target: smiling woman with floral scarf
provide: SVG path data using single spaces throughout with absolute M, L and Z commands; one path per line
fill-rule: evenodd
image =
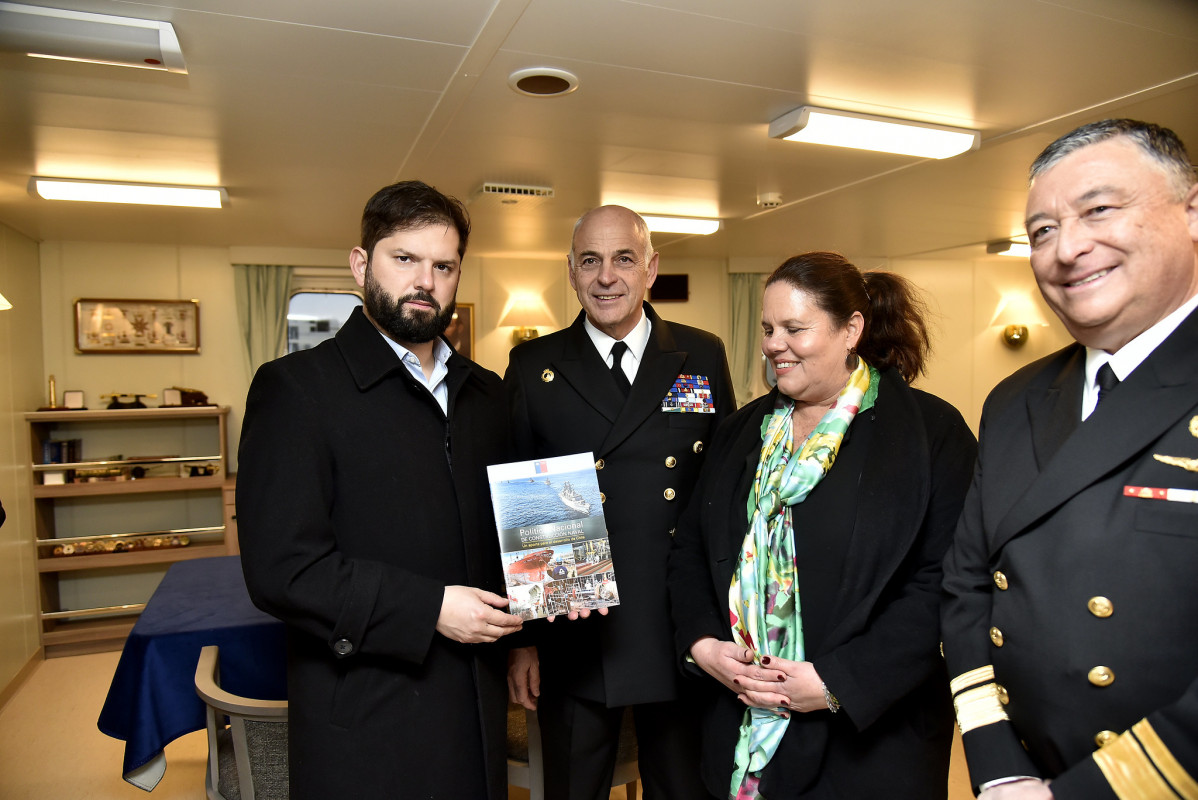
M 715 798 L 779 800 L 882 797 L 933 800 L 946 797 L 952 717 L 946 677 L 938 646 L 940 564 L 959 514 L 976 454 L 976 442 L 958 412 L 946 403 L 909 385 L 922 371 L 929 344 L 921 304 L 909 283 L 892 273 L 863 273 L 837 253 L 808 253 L 785 261 L 767 280 L 762 315 L 762 350 L 777 378 L 777 388 L 727 419 L 714 438 L 694 500 L 678 525 L 668 576 L 679 658 L 704 709 L 702 780 Z

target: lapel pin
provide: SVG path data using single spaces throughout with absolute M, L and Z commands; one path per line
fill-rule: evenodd
M 1162 463 L 1184 469 L 1190 472 L 1198 472 L 1198 458 L 1189 458 L 1154 454 L 1153 458 Z
M 549 369 L 545 369 L 541 374 L 541 381 L 548 383 L 553 381 L 555 376 L 553 371 Z

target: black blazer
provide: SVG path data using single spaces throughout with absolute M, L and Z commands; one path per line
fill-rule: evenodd
M 1198 590 L 1198 504 L 1145 498 L 1127 487 L 1198 489 L 1198 315 L 1193 313 L 1082 422 L 1080 416 L 1086 351 L 1079 344 L 1070 346 L 1015 373 L 996 387 L 984 405 L 978 468 L 945 570 L 944 645 L 951 676 L 992 665 L 996 682 L 1006 691 L 1005 718 L 966 732 L 963 739 L 974 784 L 1018 774 L 1052 778 L 1054 797 L 1073 800 L 1117 797 L 1105 773 L 1126 773 L 1131 786 L 1149 793 L 1162 792 L 1158 771 L 1171 780 L 1198 779 Z M 1129 742 L 1099 750 L 1099 742 L 1134 727 L 1141 746 Z M 1090 680 L 1095 667 L 1106 667 L 1114 679 L 1101 687 Z M 1122 767 L 1103 771 L 1098 762 L 1112 759 Z M 989 633 L 992 628 L 1002 632 L 999 647 Z
M 673 530 L 697 479 L 704 452 L 717 423 L 736 407 L 722 341 L 707 332 L 662 320 L 647 303 L 643 306 L 653 328 L 629 396 L 625 399 L 583 327 L 582 311 L 569 328 L 513 348 L 504 381 L 509 398 L 514 445 L 521 459 L 591 452 L 595 455 L 621 604 L 606 615 L 572 622 L 531 623 L 542 664 L 542 681 L 560 683 L 569 692 L 613 707 L 675 699 L 677 684 L 664 575 Z M 709 379 L 715 406 L 714 414 L 662 412 L 662 401 L 680 375 L 703 375 Z
M 291 797 L 473 797 L 505 797 L 506 654 L 501 645 L 461 645 L 434 632 L 446 584 L 467 584 L 505 593 L 485 467 L 509 457 L 499 377 L 454 353 L 448 362 L 448 421 L 429 391 L 416 381 L 363 313 L 357 309 L 333 340 L 261 366 L 250 388 L 239 453 L 237 506 L 243 569 L 254 603 L 287 623 Z
M 883 373 L 875 406 L 854 418 L 833 468 L 802 504 L 793 507 L 807 658 L 843 706 L 837 715 L 827 711 L 793 715 L 781 746 L 763 773 L 761 793 L 770 798 L 881 797 L 921 800 L 946 796 L 952 715 L 938 643 L 938 609 L 942 559 L 960 511 L 976 452 L 975 440 L 958 411 L 938 398 L 907 386 L 893 370 Z M 761 448 L 761 425 L 779 399 L 777 389 L 736 412 L 718 431 L 695 498 L 681 521 L 668 569 L 679 663 L 705 689 L 702 772 L 707 788 L 718 797 L 728 794 L 736 736 L 746 708 L 732 693 L 685 659 L 691 644 L 705 635 L 731 641 L 727 592 L 748 525 L 746 503 Z

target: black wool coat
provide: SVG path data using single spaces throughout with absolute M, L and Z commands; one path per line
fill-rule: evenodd
M 607 616 L 593 615 L 587 620 L 531 623 L 529 632 L 538 646 L 543 682 L 558 682 L 569 693 L 615 707 L 676 699 L 678 689 L 665 584 L 666 563 L 677 518 L 691 495 L 714 427 L 736 407 L 722 341 L 708 332 L 662 320 L 647 302 L 643 307 L 653 327 L 630 393 L 625 399 L 584 328 L 582 311 L 569 328 L 518 346 L 512 352 L 504 380 L 509 399 L 514 445 L 522 460 L 591 451 L 596 459 L 620 602 Z M 680 375 L 701 375 L 709 379 L 715 414 L 662 412 L 663 400 Z
M 505 592 L 484 467 L 508 459 L 502 388 L 498 376 L 454 353 L 448 363 L 448 420 L 429 391 L 415 380 L 359 308 L 333 340 L 263 365 L 251 384 L 239 453 L 237 506 L 243 569 L 254 602 L 287 624 L 291 791 L 292 798 L 506 798 L 504 645 L 462 645 L 435 632 L 445 585 L 464 584 Z
M 841 710 L 793 714 L 780 747 L 762 774 L 761 795 L 778 800 L 876 797 L 925 800 L 945 797 L 953 718 L 939 646 L 938 613 L 942 560 L 957 522 L 976 454 L 976 441 L 958 411 L 942 400 L 910 387 L 892 370 L 883 373 L 875 405 L 854 418 L 831 470 L 802 503 L 792 507 L 807 659 L 841 704 Z M 703 688 L 703 780 L 714 796 L 728 796 L 738 729 L 746 708 L 733 693 L 685 659 L 692 643 L 705 636 L 731 641 L 727 593 L 748 527 L 746 504 L 760 453 L 762 421 L 772 413 L 779 396 L 776 390 L 739 410 L 718 431 L 696 495 L 681 520 L 669 564 L 669 584 L 679 666 Z

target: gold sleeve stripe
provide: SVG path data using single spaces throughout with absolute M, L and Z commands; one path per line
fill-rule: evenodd
M 1009 719 L 1000 701 L 996 684 L 992 682 L 981 686 L 961 692 L 954 697 L 954 702 L 959 730 L 963 734 L 981 727 Z
M 968 688 L 994 680 L 995 676 L 993 666 L 987 665 L 961 674 L 955 678 L 950 683 L 951 694 L 955 695 Z
M 1184 769 L 1158 735 L 1146 719 L 1135 724 L 1131 729 L 1156 767 L 1183 800 L 1198 800 L 1198 782 Z
M 1136 739 L 1129 733 L 1124 733 L 1110 744 L 1094 752 L 1092 757 L 1110 785 L 1119 800 L 1176 800 L 1176 796 L 1162 777 L 1156 770 Z

